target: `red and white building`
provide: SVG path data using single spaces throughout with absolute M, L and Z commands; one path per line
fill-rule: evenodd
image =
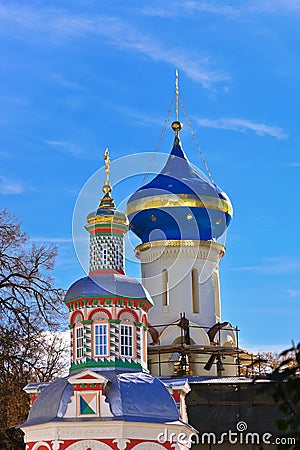
M 69 376 L 51 383 L 31 383 L 25 389 L 31 397 L 32 406 L 27 421 L 20 426 L 25 434 L 26 450 L 141 450 L 186 449 L 190 447 L 191 437 L 196 431 L 188 425 L 185 409 L 185 396 L 189 389 L 187 381 L 166 384 L 150 374 L 147 368 L 147 349 L 148 311 L 153 305 L 152 299 L 144 287 L 135 279 L 126 275 L 124 268 L 124 236 L 128 229 L 128 221 L 126 215 L 116 209 L 111 193 L 109 178 L 109 156 L 105 152 L 106 178 L 103 188 L 104 195 L 97 210 L 88 216 L 86 228 L 90 235 L 90 275 L 75 282 L 66 293 L 65 302 L 69 310 L 71 341 L 71 362 Z

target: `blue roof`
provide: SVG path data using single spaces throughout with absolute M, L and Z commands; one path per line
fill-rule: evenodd
M 175 137 L 174 144 L 170 155 L 161 173 L 148 183 L 137 190 L 130 198 L 127 205 L 127 212 L 132 230 L 145 242 L 167 239 L 194 239 L 208 240 L 215 239 L 221 236 L 227 228 L 230 222 L 232 214 L 232 208 L 229 198 L 220 188 L 209 181 L 206 177 L 195 170 L 188 160 L 181 146 L 179 139 Z
M 98 297 L 115 296 L 126 297 L 136 299 L 146 299 L 153 306 L 153 302 L 149 294 L 139 281 L 132 277 L 120 274 L 112 273 L 114 274 L 97 274 L 85 277 L 78 280 L 70 286 L 65 296 L 65 301 L 66 301 L 81 297 Z
M 21 426 L 27 426 L 54 421 L 61 420 L 66 411 L 68 404 L 73 393 L 73 389 L 67 378 L 64 378 L 48 384 L 48 386 L 44 386 L 42 391 L 34 402 L 30 410 L 28 418 L 26 422 Z
M 136 373 L 119 373 L 115 371 L 106 371 L 101 374 L 110 381 L 106 384 L 104 395 L 109 406 L 113 417 L 92 417 L 87 420 L 95 421 L 100 420 L 120 420 L 138 422 L 150 422 L 161 423 L 172 422 L 180 420 L 179 412 L 171 395 L 163 383 L 157 378 L 151 375 L 140 372 Z M 55 421 L 74 420 L 78 421 L 87 419 L 75 418 L 69 418 L 65 419 L 64 415 L 74 393 L 72 385 L 68 381 L 68 377 L 52 383 L 45 387 L 33 404 L 29 413 L 27 421 L 20 426 L 22 427 Z
M 118 375 L 106 389 L 107 401 L 110 405 L 111 411 L 115 417 L 129 421 L 150 422 L 158 422 L 165 423 L 179 420 L 179 413 L 172 397 L 162 382 L 157 378 L 149 374 L 140 373 L 123 373 Z

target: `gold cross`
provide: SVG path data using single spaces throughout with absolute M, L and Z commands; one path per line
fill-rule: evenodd
M 110 168 L 111 161 L 110 161 L 109 157 L 109 153 L 108 148 L 106 148 L 104 156 L 105 166 L 106 176 L 106 180 L 109 180 Z

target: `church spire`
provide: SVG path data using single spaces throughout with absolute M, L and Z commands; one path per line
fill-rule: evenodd
M 179 121 L 179 88 L 178 71 L 176 68 L 175 77 L 175 88 L 176 106 L 176 121 Z
M 175 133 L 175 142 L 178 142 L 179 138 L 179 133 L 182 128 L 183 128 L 183 124 L 179 121 L 179 81 L 178 70 L 176 70 L 175 75 L 175 103 L 176 119 L 171 125 L 171 127 Z
M 111 161 L 110 161 L 108 148 L 107 147 L 104 154 L 105 168 L 106 176 L 102 190 L 104 194 L 103 198 L 101 200 L 99 207 L 102 208 L 115 209 L 116 207 L 114 201 L 114 200 L 111 196 L 112 189 L 109 178 L 110 172 L 110 167 Z
M 119 273 L 124 274 L 124 236 L 128 230 L 128 221 L 126 215 L 122 212 L 117 210 L 114 200 L 111 196 L 112 188 L 110 182 L 110 161 L 108 149 L 106 149 L 104 154 L 105 168 L 106 175 L 102 189 L 104 195 L 100 202 L 98 210 L 88 215 L 86 228 L 90 235 L 90 270 L 89 274 L 92 275 L 99 273 Z

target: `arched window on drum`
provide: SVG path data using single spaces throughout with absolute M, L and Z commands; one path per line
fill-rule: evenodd
M 71 324 L 74 325 L 73 342 L 73 347 L 74 351 L 72 352 L 74 361 L 81 359 L 84 357 L 84 328 L 82 323 L 83 319 L 83 316 L 81 312 L 76 312 L 73 316 L 71 320 Z
M 135 335 L 134 323 L 136 320 L 135 314 L 129 311 L 124 311 L 119 315 L 119 320 L 121 320 L 120 327 L 120 357 L 132 358 L 134 357 Z
M 93 357 L 103 357 L 109 355 L 109 348 L 108 344 L 109 340 L 109 323 L 108 321 L 110 318 L 109 314 L 106 311 L 100 310 L 94 313 L 91 317 L 93 330 Z

